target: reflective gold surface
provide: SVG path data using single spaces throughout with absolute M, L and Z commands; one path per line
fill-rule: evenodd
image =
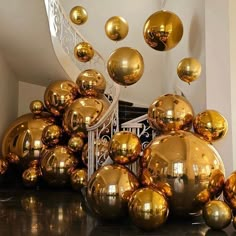
M 75 82 L 68 80 L 59 80 L 52 82 L 46 89 L 44 95 L 44 101 L 45 105 L 48 110 L 49 111 L 56 116 L 61 116 L 64 112 L 66 107 L 74 101 L 78 96 L 78 88 Z
M 32 187 L 36 186 L 37 182 L 38 184 L 39 176 L 41 175 L 41 171 L 37 168 L 33 167 L 31 167 L 27 169 L 23 172 L 22 177 L 23 182 L 24 186 L 28 187 Z
M 236 216 L 233 216 L 233 226 L 236 231 Z
M 224 199 L 231 208 L 235 211 L 236 209 L 236 187 L 235 189 L 236 183 L 236 172 L 234 172 L 227 177 L 224 185 L 223 192 Z
M 76 80 L 76 84 L 78 85 L 79 92 L 82 96 L 91 97 L 97 97 L 104 93 L 104 92 L 106 88 L 106 81 L 104 77 L 99 71 L 92 69 L 87 69 L 89 70 L 82 71 L 79 75 Z
M 216 230 L 225 228 L 231 223 L 232 215 L 230 207 L 223 201 L 219 200 L 215 200 L 208 202 L 203 208 L 203 217 L 207 225 L 213 229 L 215 229 Z
M 53 124 L 51 125 L 49 125 L 44 128 L 42 134 L 42 140 L 43 144 L 44 144 L 49 147 L 52 146 L 53 146 L 59 143 L 62 137 L 62 129 L 59 125 Z
M 137 160 L 141 151 L 141 142 L 138 136 L 135 134 L 131 132 L 127 131 L 121 131 L 116 133 L 111 137 L 111 139 L 109 145 L 109 155 L 114 162 L 118 164 L 129 164 Z
M 109 57 L 109 58 L 107 62 L 107 70 L 109 75 L 113 81 L 119 84 L 124 86 L 128 86 L 133 84 L 137 82 L 142 76 L 144 71 L 144 63 L 142 55 L 135 49 L 128 47 L 123 47 L 116 49 Z
M 200 211 L 206 203 L 210 201 L 212 199 L 211 194 L 208 189 L 205 189 L 203 190 L 198 194 L 197 195 L 193 200 L 193 210 L 194 208 L 197 212 L 198 210 Z
M 93 57 L 94 56 L 94 52 L 93 48 L 89 43 L 85 42 L 81 42 L 75 46 L 74 51 L 74 55 L 77 60 L 81 62 L 86 62 L 90 61 Z
M 169 50 L 173 48 L 179 43 L 182 38 L 183 34 L 183 25 L 180 19 L 175 13 L 168 11 L 161 10 L 156 12 L 149 17 L 145 22 L 143 32 L 144 38 L 147 44 L 152 48 L 159 51 L 165 51 Z
M 58 187 L 64 186 L 69 183 L 70 177 L 71 174 L 76 167 L 78 163 L 78 161 L 72 152 L 68 151 L 70 150 L 65 146 L 61 146 L 59 145 L 52 148 L 45 149 L 42 153 L 41 156 L 41 160 L 40 164 L 42 172 L 43 179 L 50 185 L 53 186 L 60 186 Z
M 30 163 L 35 160 L 39 160 L 41 151 L 43 150 L 44 146 L 42 142 L 42 133 L 45 127 L 54 123 L 54 119 L 52 118 L 51 114 L 47 113 L 43 113 L 39 116 L 36 117 L 31 113 L 20 116 L 8 126 L 3 136 L 2 147 L 2 154 L 4 159 L 8 159 L 10 162 L 19 163 L 20 168 L 27 169 Z
M 85 169 L 77 169 L 73 171 L 70 177 L 70 182 L 73 189 L 77 191 L 82 189 L 82 188 L 87 186 L 87 181 L 88 177 L 87 174 L 87 170 Z
M 4 175 L 6 172 L 8 168 L 9 163 L 8 162 L 7 160 L 1 159 L 0 160 L 0 176 Z
M 110 18 L 106 21 L 105 28 L 105 32 L 108 38 L 115 41 L 119 41 L 123 39 L 127 36 L 129 29 L 127 21 L 122 17 L 120 16 L 114 16 Z
M 149 123 L 152 128 L 162 132 L 165 132 L 181 130 L 190 130 L 192 126 L 192 122 L 194 117 L 194 111 L 191 105 L 187 99 L 182 96 L 173 94 L 166 94 L 159 97 L 155 100 L 153 102 L 149 107 L 148 112 L 148 119 Z
M 178 63 L 177 68 L 177 74 L 179 78 L 185 82 L 190 83 L 198 79 L 201 74 L 201 65 L 199 61 L 195 58 L 191 58 L 192 57 L 188 58 L 184 58 Z
M 156 191 L 151 188 L 147 187 L 145 188 L 141 188 L 132 193 L 128 203 L 129 215 L 134 224 L 141 229 L 149 231 L 157 228 L 164 224 L 167 219 L 169 212 L 168 204 L 166 200 L 160 192 Z
M 213 142 L 218 140 L 222 138 L 227 134 L 228 128 L 228 123 L 224 116 L 217 111 L 215 110 L 206 110 L 202 112 L 198 114 L 197 114 L 193 121 L 193 125 L 194 131 L 208 141 Z
M 221 194 L 223 190 L 225 182 L 225 178 L 224 174 L 221 170 L 217 169 L 217 170 L 212 171 L 209 181 L 208 188 L 207 188 L 210 193 L 212 197 L 219 197 Z
M 41 111 L 42 113 L 44 109 L 44 105 L 42 101 L 39 100 L 35 100 L 31 102 L 29 108 L 30 106 L 30 111 L 34 114 L 36 115 L 41 113 Z
M 128 205 L 126 195 L 126 193 L 129 193 L 135 190 L 139 187 L 139 183 L 135 175 L 127 168 L 123 166 L 119 165 L 106 165 L 98 169 L 91 177 L 88 182 L 87 193 L 87 200 L 91 208 L 98 217 L 110 220 L 120 218 L 127 215 L 128 211 Z
M 72 8 L 70 12 L 70 18 L 73 23 L 77 25 L 81 25 L 85 23 L 87 21 L 88 17 L 88 16 L 87 12 L 85 8 L 81 6 L 76 6 Z
M 170 199 L 170 214 L 178 216 L 186 216 L 198 213 L 194 209 L 196 196 L 205 189 L 207 189 L 211 180 L 211 175 L 215 170 L 219 170 L 223 173 L 225 173 L 224 166 L 220 156 L 216 149 L 206 141 L 197 137 L 197 136 L 190 132 L 184 131 L 177 131 L 164 135 L 158 136 L 144 149 L 142 158 L 141 159 L 141 166 L 146 179 L 149 179 L 149 184 L 158 186 L 159 182 L 168 183 L 171 187 L 173 191 L 173 195 Z M 219 185 L 213 182 L 213 186 L 217 186 Z
M 84 141 L 80 136 L 76 135 L 72 135 L 69 140 L 68 143 L 68 145 L 67 145 L 70 151 L 75 152 L 81 151 L 84 145 Z

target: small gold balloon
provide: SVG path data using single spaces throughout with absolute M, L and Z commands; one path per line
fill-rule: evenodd
M 236 187 L 235 189 L 236 183 L 236 172 L 233 172 L 226 180 L 224 185 L 223 192 L 224 199 L 231 208 L 235 211 L 236 209 Z
M 112 80 L 117 83 L 124 86 L 128 86 L 133 84 L 137 82 L 142 76 L 144 71 L 144 63 L 142 55 L 135 49 L 128 47 L 122 47 L 117 49 L 110 55 L 110 56 L 107 62 L 107 70 Z
M 81 42 L 77 44 L 74 49 L 74 55 L 77 60 L 81 62 L 86 62 L 90 61 L 93 57 L 94 56 L 94 52 L 93 48 L 89 43 L 85 42 Z
M 106 21 L 105 27 L 105 31 L 108 38 L 115 41 L 119 41 L 123 39 L 127 36 L 129 29 L 127 21 L 122 17 L 120 16 L 114 16 L 110 18 Z
M 84 141 L 80 136 L 76 135 L 72 135 L 69 140 L 68 143 L 68 145 L 67 145 L 70 151 L 75 152 L 81 151 L 84 145 Z
M 135 134 L 131 132 L 127 131 L 122 131 L 115 133 L 112 137 L 110 141 L 109 148 L 109 155 L 114 162 L 118 164 L 122 164 L 124 165 L 129 164 L 137 160 L 141 151 L 141 142 L 138 136 Z
M 82 189 L 82 188 L 87 186 L 87 181 L 88 177 L 87 174 L 87 170 L 85 169 L 77 169 L 73 171 L 70 177 L 70 180 L 72 188 L 77 191 Z
M 212 142 L 219 140 L 225 136 L 228 130 L 228 123 L 224 116 L 217 111 L 215 110 L 206 110 L 202 112 L 198 114 L 197 114 L 193 121 L 193 125 L 194 131 L 206 140 Z
M 47 126 L 43 129 L 42 136 L 42 141 L 47 147 L 53 146 L 59 143 L 62 137 L 62 128 L 60 126 L 53 124 L 48 126 Z
M 224 201 L 218 200 L 213 200 L 209 202 L 203 207 L 203 219 L 204 219 L 206 224 L 211 228 L 215 230 L 219 230 L 227 227 L 231 222 L 232 217 L 232 213 L 230 208 Z
M 1 176 L 5 174 L 8 168 L 8 164 L 9 165 L 7 160 L 1 159 L 0 160 L 0 174 Z
M 211 194 L 208 189 L 205 189 L 203 190 L 198 194 L 197 195 L 193 200 L 193 208 L 197 211 L 203 210 L 202 209 L 206 203 L 210 201 L 211 199 Z
M 36 186 L 37 182 L 38 184 L 39 177 L 41 174 L 39 169 L 34 167 L 31 167 L 27 169 L 23 172 L 22 177 L 23 183 L 25 187 L 32 187 Z
M 76 6 L 72 8 L 70 12 L 70 18 L 73 23 L 77 25 L 81 25 L 85 23 L 87 20 L 88 16 L 87 12 L 85 8 L 81 6 Z
M 42 101 L 38 100 L 35 100 L 31 102 L 30 105 L 30 110 L 33 114 L 37 115 L 41 113 L 41 111 L 42 113 L 44 109 L 44 105 Z
M 159 227 L 165 223 L 167 219 L 169 212 L 168 204 L 166 200 L 163 195 L 159 192 L 154 190 L 154 189 L 147 187 L 136 190 L 137 191 L 133 192 L 128 203 L 129 214 L 132 220 L 136 226 L 144 230 L 148 231 L 153 230 Z
M 152 128 L 162 132 L 165 132 L 181 130 L 190 130 L 192 126 L 192 122 L 194 117 L 194 111 L 192 106 L 186 98 L 182 96 L 173 94 L 167 94 L 157 98 L 149 107 L 148 112 L 148 119 L 149 123 Z
M 197 59 L 193 58 L 183 58 L 179 63 L 177 67 L 177 73 L 179 78 L 185 82 L 189 83 L 194 81 L 198 79 L 201 73 L 201 65 L 199 61 Z
M 79 92 L 82 96 L 89 97 L 97 97 L 104 93 L 104 92 L 106 88 L 106 81 L 103 75 L 98 71 L 94 69 L 89 69 L 80 73 L 77 79 L 76 78 L 76 83 L 78 86 Z
M 175 14 L 173 12 L 161 10 L 161 11 L 156 12 L 149 17 L 145 22 L 143 32 L 144 38 L 147 44 L 152 48 L 159 51 L 165 51 L 169 50 L 173 48 L 179 43 L 182 38 L 183 32 L 183 25 L 179 17 Z
M 216 197 L 216 198 L 220 196 L 222 192 L 224 187 L 225 179 L 224 173 L 220 170 L 218 170 L 220 169 L 212 171 L 212 172 L 210 176 L 208 187 L 209 188 L 207 188 L 210 193 L 212 197 Z

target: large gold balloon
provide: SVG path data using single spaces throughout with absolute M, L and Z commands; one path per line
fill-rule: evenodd
M 214 110 L 206 110 L 202 112 L 198 114 L 197 114 L 193 121 L 193 125 L 194 131 L 206 140 L 212 142 L 216 141 L 224 137 L 226 134 L 228 130 L 228 123 L 224 116 L 219 113 L 218 111 Z
M 4 159 L 8 159 L 11 162 L 18 163 L 21 168 L 26 169 L 28 168 L 30 163 L 35 160 L 39 160 L 41 152 L 44 148 L 42 141 L 42 135 L 44 128 L 55 123 L 50 113 L 43 113 L 39 116 L 35 116 L 31 113 L 20 116 L 11 123 L 5 132 L 3 136 L 2 147 L 2 154 Z
M 179 78 L 185 82 L 189 83 L 194 81 L 198 79 L 201 73 L 201 65 L 199 61 L 197 59 L 193 58 L 189 57 L 191 58 L 185 58 L 180 61 L 177 67 L 177 73 Z
M 203 219 L 204 219 L 206 224 L 213 229 L 216 230 L 222 229 L 227 227 L 231 222 L 232 217 L 232 213 L 230 208 L 224 201 L 218 200 L 214 200 L 209 202 L 203 207 Z
M 31 102 L 30 105 L 30 110 L 33 114 L 37 115 L 43 112 L 44 110 L 44 105 L 42 101 L 38 100 L 35 100 Z
M 166 200 L 163 195 L 159 192 L 154 190 L 153 188 L 148 187 L 139 189 L 132 193 L 128 203 L 129 214 L 132 220 L 136 226 L 144 230 L 150 231 L 155 229 L 159 227 L 165 223 L 167 219 L 169 212 L 168 204 Z
M 78 161 L 74 155 L 66 146 L 61 146 L 59 145 L 52 148 L 46 149 L 42 152 L 41 158 L 41 162 L 40 164 L 42 172 L 42 176 L 43 178 L 49 185 L 59 187 L 64 186 L 69 183 L 71 173 L 74 171 L 78 163 Z
M 127 215 L 128 211 L 128 205 L 127 194 L 131 193 L 139 187 L 139 183 L 136 177 L 129 169 L 124 166 L 118 165 L 106 165 L 103 166 L 93 173 L 88 182 L 87 191 L 87 199 L 90 206 L 94 213 L 100 217 L 108 220 L 121 218 Z
M 141 142 L 138 136 L 135 134 L 131 132 L 127 131 L 122 131 L 115 133 L 112 137 L 110 141 L 109 148 L 109 155 L 114 162 L 118 164 L 122 164 L 127 165 L 125 164 L 130 164 L 138 159 L 139 155 L 141 152 Z
M 77 169 L 73 171 L 70 177 L 70 180 L 72 188 L 77 191 L 82 189 L 82 188 L 87 186 L 87 182 L 88 178 L 87 171 L 86 169 Z
M 192 122 L 194 117 L 194 112 L 192 106 L 186 98 L 182 96 L 173 94 L 167 94 L 157 98 L 149 107 L 148 112 L 148 119 L 149 123 L 152 128 L 162 132 L 165 132 L 181 130 L 190 130 L 192 126 Z
M 141 159 L 141 175 L 145 175 L 145 179 L 149 179 L 150 185 L 159 185 L 159 182 L 168 183 L 171 187 L 173 191 L 173 195 L 170 198 L 170 213 L 177 216 L 187 216 L 199 213 L 195 211 L 195 200 L 200 192 L 207 188 L 210 184 L 212 174 L 215 170 L 219 170 L 225 174 L 224 165 L 219 154 L 213 146 L 206 141 L 200 138 L 193 133 L 185 131 L 176 131 L 171 133 L 159 136 L 153 139 L 149 145 L 144 150 Z M 215 187 L 218 184 L 214 183 Z
M 104 93 L 104 92 L 106 88 L 106 81 L 103 75 L 98 71 L 94 69 L 89 69 L 80 73 L 76 80 L 76 84 L 78 85 L 79 92 L 82 96 L 89 97 L 97 97 Z
M 173 48 L 179 43 L 182 38 L 183 34 L 183 25 L 179 17 L 175 14 L 173 12 L 161 10 L 161 11 L 156 12 L 149 17 L 146 21 L 144 25 L 143 33 L 146 43 L 152 48 L 159 51 L 165 51 L 169 50 Z
M 70 18 L 73 23 L 77 25 L 81 25 L 85 23 L 87 20 L 88 16 L 87 12 L 85 8 L 81 6 L 76 6 L 72 8 L 70 12 Z
M 110 18 L 106 21 L 105 27 L 105 31 L 108 38 L 115 41 L 119 41 L 123 39 L 127 36 L 129 29 L 127 21 L 122 17 L 118 16 L 114 16 Z
M 224 185 L 223 192 L 224 199 L 231 208 L 235 211 L 236 209 L 236 187 L 235 189 L 236 183 L 236 172 L 233 172 L 226 180 Z
M 64 112 L 66 107 L 74 101 L 78 96 L 78 87 L 76 83 L 72 81 L 68 80 L 59 80 L 52 82 L 46 89 L 44 95 L 44 99 L 45 105 L 48 110 L 49 111 L 56 116 L 61 116 Z
M 128 86 L 133 84 L 137 82 L 142 76 L 144 71 L 144 63 L 142 55 L 135 49 L 128 47 L 123 47 L 116 49 L 110 56 L 107 62 L 107 70 L 109 74 L 113 81 L 119 84 L 124 86 Z
M 93 48 L 89 43 L 85 42 L 81 42 L 77 44 L 74 49 L 74 55 L 77 60 L 81 62 L 86 62 L 90 61 L 93 57 L 94 56 L 94 52 Z
M 86 132 L 87 128 L 97 123 L 99 120 L 108 109 L 110 105 L 110 103 L 107 98 L 103 95 L 102 97 L 98 98 L 91 98 L 87 97 L 76 99 L 66 110 L 63 117 L 63 126 L 66 132 L 70 134 L 80 132 Z
M 62 135 L 62 129 L 59 125 L 53 124 L 51 125 L 49 125 L 44 128 L 42 134 L 42 140 L 43 144 L 44 144 L 49 147 L 57 144 L 61 141 Z

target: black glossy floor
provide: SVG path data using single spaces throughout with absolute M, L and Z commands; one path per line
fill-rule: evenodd
M 15 188 L 4 188 L 0 189 L 0 236 L 20 236 L 43 235 L 86 236 L 107 236 L 154 235 L 176 235 L 180 236 L 185 235 L 193 236 L 208 235 L 206 236 L 215 235 L 225 235 L 236 236 L 236 232 L 231 225 L 222 231 L 214 231 L 209 229 L 203 222 L 201 218 L 197 218 L 193 221 L 170 220 L 164 225 L 153 232 L 143 232 L 131 223 L 129 218 L 125 219 L 121 222 L 110 223 L 98 221 L 90 212 L 87 208 L 82 194 L 69 189 L 52 190 L 47 188 L 34 190 L 30 190 L 20 187 Z

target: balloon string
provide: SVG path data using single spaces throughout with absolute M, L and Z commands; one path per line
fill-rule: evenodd
M 166 4 L 166 0 L 162 0 L 161 9 L 162 10 L 163 10 Z

